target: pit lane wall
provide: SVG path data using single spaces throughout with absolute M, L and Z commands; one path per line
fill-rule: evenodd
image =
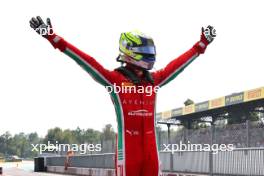
M 87 176 L 115 176 L 115 170 L 113 169 L 109 169 L 91 168 L 85 168 L 69 167 L 66 171 L 63 166 L 48 166 L 47 168 L 47 172 L 54 173 L 66 174 Z M 194 174 L 178 173 L 170 173 L 166 172 L 168 173 L 163 173 L 162 176 L 195 176 Z M 198 175 L 201 176 L 206 176 L 204 175 Z M 196 176 L 198 176 L 197 174 Z
M 47 172 L 55 173 L 66 174 L 78 175 L 87 176 L 115 176 L 115 170 L 113 169 L 94 168 L 87 168 L 69 167 L 66 171 L 65 168 L 62 166 L 48 166 L 47 168 Z
M 232 151 L 219 151 L 218 154 L 213 154 L 208 151 L 178 151 L 173 154 L 170 152 L 160 152 L 160 160 L 162 164 L 161 168 L 165 176 L 171 176 L 176 175 L 180 173 L 186 173 L 181 176 L 188 175 L 206 175 L 213 174 L 217 175 L 236 176 L 264 176 L 264 170 L 263 168 L 264 164 L 264 148 L 242 148 L 240 149 L 235 149 Z M 87 155 L 83 156 L 73 156 L 70 161 L 70 165 L 67 171 L 64 169 L 65 157 L 50 157 L 46 158 L 46 166 L 48 172 L 52 172 L 70 174 L 74 174 L 92 176 L 96 175 L 98 176 L 102 175 L 106 176 L 110 176 L 115 175 L 114 168 L 114 153 L 110 153 L 108 154 Z

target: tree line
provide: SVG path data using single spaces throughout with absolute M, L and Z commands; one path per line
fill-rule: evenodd
M 32 150 L 32 145 L 39 144 L 47 144 L 49 140 L 49 142 L 55 144 L 55 143 L 70 144 L 98 143 L 102 141 L 110 140 L 114 141 L 116 135 L 111 124 L 107 124 L 101 131 L 95 130 L 90 128 L 86 129 L 82 129 L 78 127 L 74 130 L 66 129 L 64 130 L 58 127 L 53 128 L 49 129 L 45 137 L 41 137 L 35 132 L 27 134 L 22 132 L 17 134 L 13 135 L 8 131 L 1 135 L 0 136 L 0 157 L 7 157 L 11 155 L 16 155 L 22 158 L 32 158 L 37 156 L 38 152 Z

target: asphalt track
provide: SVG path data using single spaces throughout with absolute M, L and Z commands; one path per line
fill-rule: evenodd
M 0 176 L 62 176 L 61 174 L 47 173 L 43 173 L 39 172 L 39 173 L 34 172 L 33 173 L 34 165 L 33 161 L 25 161 L 21 162 L 14 162 L 4 163 L 0 163 L 0 167 L 3 167 L 3 174 L 1 175 L 0 173 Z
M 43 173 L 39 172 L 38 173 L 31 171 L 26 171 L 22 169 L 18 168 L 8 168 L 3 170 L 3 175 L 0 176 L 64 176 L 60 174 L 47 173 Z M 69 176 L 74 176 L 72 175 L 66 175 Z

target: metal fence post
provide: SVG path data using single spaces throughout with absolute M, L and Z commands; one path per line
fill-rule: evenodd
M 184 141 L 183 141 L 186 145 L 188 142 L 188 128 L 185 128 L 184 126 L 183 131 Z
M 161 138 L 161 130 L 159 130 L 158 133 L 158 150 L 160 151 L 162 146 L 161 143 L 162 145 Z
M 167 124 L 168 130 L 168 144 L 171 144 L 171 139 L 170 128 L 171 124 Z M 173 155 L 171 151 L 170 156 L 170 171 L 173 171 Z
M 210 176 L 213 176 L 213 152 L 210 148 L 209 155 L 209 168 Z M 210 145 L 212 148 L 213 142 L 214 144 L 215 128 L 214 123 L 212 121 L 211 126 L 211 134 Z
M 250 147 L 250 132 L 249 128 L 250 128 L 249 120 L 247 120 L 246 123 L 246 130 L 247 136 L 246 141 L 247 139 L 246 144 L 247 148 Z

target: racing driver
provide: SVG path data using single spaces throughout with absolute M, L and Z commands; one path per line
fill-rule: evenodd
M 200 55 L 205 52 L 207 45 L 211 43 L 215 36 L 215 30 L 212 26 L 208 26 L 205 30 L 202 28 L 200 40 L 191 48 L 183 54 L 169 63 L 165 68 L 152 72 L 151 71 L 156 60 L 155 56 L 156 52 L 155 46 L 152 38 L 139 32 L 128 32 L 122 33 L 119 42 L 119 53 L 117 61 L 122 63 L 120 67 L 113 70 L 105 69 L 99 62 L 89 55 L 83 52 L 53 32 L 49 17 L 45 23 L 39 16 L 30 19 L 30 26 L 38 33 L 48 40 L 52 44 L 54 48 L 58 48 L 62 52 L 67 55 L 75 61 L 82 67 L 100 84 L 106 87 L 115 87 L 113 86 L 128 87 L 133 86 L 134 88 L 152 86 L 154 91 L 154 87 L 161 87 L 165 85 L 175 78 L 180 72 Z M 118 92 L 118 93 L 111 91 L 110 95 L 115 108 L 118 127 L 116 166 L 116 174 L 119 176 L 157 176 L 161 174 L 156 141 L 155 122 L 155 108 L 156 90 L 150 95 L 143 92 Z

